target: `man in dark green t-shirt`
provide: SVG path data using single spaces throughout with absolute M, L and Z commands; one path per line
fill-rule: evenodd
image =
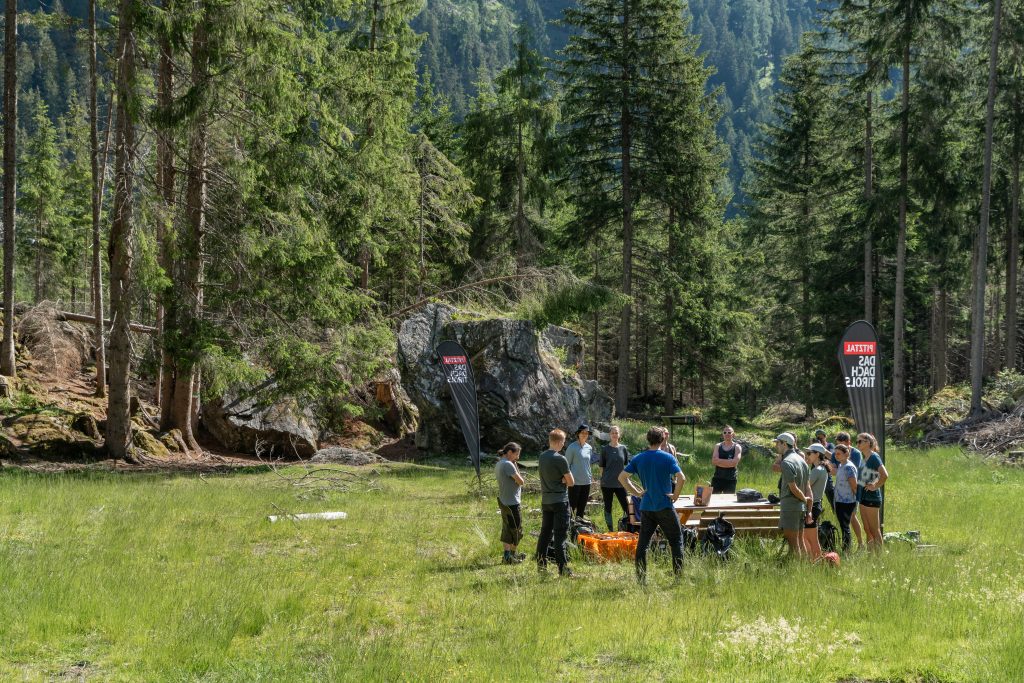
M 538 465 L 542 496 L 542 523 L 537 547 L 536 558 L 539 570 L 546 570 L 548 548 L 553 539 L 555 558 L 560 575 L 573 576 L 566 563 L 565 546 L 570 518 L 568 489 L 575 484 L 566 458 L 559 453 L 565 442 L 566 434 L 560 428 L 549 432 L 549 449 L 540 455 Z

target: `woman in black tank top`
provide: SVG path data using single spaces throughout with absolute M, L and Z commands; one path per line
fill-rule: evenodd
M 712 463 L 715 467 L 715 472 L 711 482 L 714 493 L 735 493 L 737 485 L 737 468 L 742 455 L 742 446 L 733 442 L 734 430 L 728 425 L 722 430 L 723 441 L 716 445 L 712 454 Z

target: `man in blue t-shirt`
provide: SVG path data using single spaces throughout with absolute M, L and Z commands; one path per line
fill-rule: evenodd
M 673 504 L 678 498 L 686 479 L 673 455 L 661 449 L 668 439 L 668 431 L 660 427 L 652 427 L 647 434 L 649 449 L 638 454 L 631 459 L 617 479 L 631 495 L 642 496 L 640 507 L 641 530 L 639 536 L 635 561 L 638 580 L 641 584 L 646 583 L 646 553 L 655 530 L 660 527 L 672 553 L 674 573 L 679 576 L 683 561 L 682 530 Z M 638 474 L 645 489 L 637 488 L 630 478 L 630 474 Z

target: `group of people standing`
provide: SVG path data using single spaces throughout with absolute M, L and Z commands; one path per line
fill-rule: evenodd
M 787 542 L 794 553 L 816 559 L 822 554 L 816 531 L 824 508 L 823 501 L 827 499 L 841 530 L 843 552 L 849 551 L 852 545 L 852 535 L 856 535 L 858 547 L 862 547 L 866 535 L 868 548 L 878 552 L 883 544 L 880 520 L 882 489 L 889 475 L 878 452 L 878 440 L 870 433 L 857 434 L 857 447 L 852 446 L 850 434 L 838 432 L 835 444 L 829 442 L 825 431 L 818 429 L 813 441 L 804 452 L 798 449 L 795 436 L 789 432 L 780 433 L 774 440 L 777 457 L 772 470 L 779 473 L 780 527 Z
M 564 550 L 572 516 L 584 517 L 593 481 L 592 464 L 599 467 L 605 522 L 610 532 L 614 527 L 612 510 L 617 499 L 624 514 L 628 514 L 627 494 L 639 497 L 640 530 L 636 555 L 636 572 L 641 583 L 646 579 L 646 553 L 651 540 L 659 528 L 671 551 L 675 573 L 681 570 L 683 559 L 683 533 L 674 505 L 686 480 L 664 427 L 651 427 L 646 434 L 647 449 L 631 457 L 627 448 L 620 443 L 621 429 L 614 425 L 609 432 L 609 441 L 597 454 L 589 442 L 591 428 L 582 423 L 566 447 L 567 434 L 558 428 L 548 433 L 548 447 L 538 459 L 542 520 L 535 556 L 539 569 L 544 572 L 553 558 L 560 575 L 571 576 Z M 860 547 L 866 534 L 868 547 L 877 551 L 882 545 L 879 515 L 882 498 L 881 489 L 888 477 L 873 434 L 858 434 L 857 442 L 869 455 L 850 445 L 850 435 L 840 431 L 833 446 L 823 430 L 818 430 L 813 443 L 802 452 L 793 433 L 783 432 L 773 440 L 777 456 L 772 469 L 779 473 L 780 528 L 793 554 L 816 559 L 822 554 L 816 533 L 825 498 L 835 513 L 842 535 L 844 552 L 851 548 L 851 525 Z M 521 493 L 524 479 L 517 465 L 522 449 L 518 443 L 508 443 L 501 449 L 495 471 L 498 483 L 498 500 L 503 522 L 501 539 L 504 548 L 503 563 L 518 564 L 527 558 L 517 550 L 522 537 Z M 716 470 L 710 483 L 715 493 L 735 493 L 743 450 L 731 426 L 724 427 L 721 441 L 713 448 L 711 461 Z M 637 487 L 632 475 L 637 474 L 644 487 Z

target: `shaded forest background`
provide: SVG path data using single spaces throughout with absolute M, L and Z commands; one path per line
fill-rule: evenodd
M 769 400 L 799 400 L 808 412 L 845 403 L 834 352 L 846 324 L 864 316 L 880 327 L 895 416 L 946 385 L 1020 366 L 1019 309 L 1022 2 L 1001 2 L 1001 29 L 993 43 L 995 6 L 943 0 L 846 0 L 831 4 L 791 0 L 511 1 L 302 2 L 284 7 L 258 0 L 99 3 L 97 17 L 96 140 L 90 143 L 88 1 L 19 2 L 15 301 L 55 301 L 65 310 L 139 322 L 159 329 L 141 345 L 109 328 L 110 372 L 155 384 L 164 427 L 187 425 L 205 398 L 240 385 L 266 384 L 339 419 L 363 410 L 358 389 L 390 367 L 395 325 L 418 303 L 443 298 L 481 315 L 510 314 L 572 327 L 588 340 L 587 361 L 578 371 L 614 391 L 618 412 L 674 412 L 681 404 L 710 406 L 724 416 L 755 413 Z M 100 221 L 93 221 L 92 149 L 101 167 Z M 992 144 L 987 179 L 985 140 Z

